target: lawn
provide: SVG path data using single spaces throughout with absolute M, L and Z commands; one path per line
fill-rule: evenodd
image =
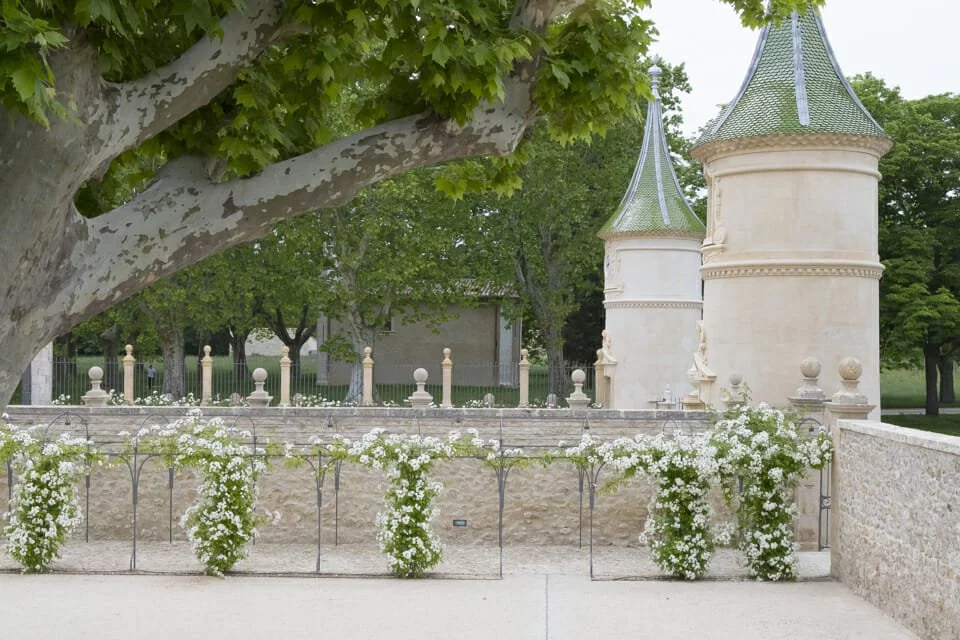
M 925 385 L 923 369 L 900 369 L 898 370 L 885 370 L 881 372 L 881 387 L 882 407 L 886 409 L 899 408 L 924 408 L 925 396 Z M 955 407 L 960 406 L 960 404 L 955 403 L 942 406 Z
M 960 436 L 960 414 L 942 414 L 938 416 L 912 415 L 884 415 L 882 420 L 886 423 L 911 428 L 955 436 Z

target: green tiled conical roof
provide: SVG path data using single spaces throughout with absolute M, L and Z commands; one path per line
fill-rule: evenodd
M 638 161 L 629 186 L 616 212 L 601 229 L 598 235 L 605 238 L 616 235 L 703 236 L 706 228 L 688 205 L 678 182 L 664 132 L 661 99 L 659 93 L 660 68 L 655 65 L 650 70 L 654 99 L 648 103 L 643 143 Z
M 694 148 L 713 142 L 775 134 L 818 133 L 838 133 L 888 138 L 865 108 L 842 73 L 827 38 L 820 15 L 814 8 L 801 13 L 795 12 L 779 25 L 769 24 L 762 30 L 750 69 L 739 93 L 720 115 L 709 124 Z

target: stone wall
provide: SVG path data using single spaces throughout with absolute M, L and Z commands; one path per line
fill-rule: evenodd
M 960 639 L 960 438 L 912 430 L 878 423 L 841 421 L 834 469 L 831 544 L 833 574 L 858 593 L 927 639 Z
M 376 426 L 399 432 L 444 436 L 453 429 L 479 428 L 482 438 L 498 438 L 502 424 L 504 446 L 521 446 L 529 453 L 556 446 L 560 440 L 573 446 L 586 428 L 600 440 L 680 429 L 691 430 L 705 427 L 704 413 L 493 409 L 420 410 L 380 408 L 209 409 L 204 413 L 255 432 L 259 441 L 306 443 L 310 435 L 339 433 L 356 438 Z M 558 462 L 546 469 L 535 466 L 512 471 L 508 477 L 504 517 L 505 544 L 587 544 L 589 527 L 588 494 L 584 491 L 581 511 L 580 479 L 574 466 Z M 474 459 L 439 462 L 434 475 L 446 485 L 438 501 L 439 513 L 434 525 L 443 541 L 464 544 L 497 544 L 498 485 L 493 471 Z M 374 541 L 376 533 L 374 519 L 381 506 L 385 484 L 378 472 L 345 463 L 337 492 L 332 475 L 325 480 L 321 514 L 322 544 Z M 9 407 L 11 424 L 49 426 L 51 434 L 67 429 L 77 434 L 87 431 L 97 442 L 116 441 L 119 431 L 135 432 L 144 424 L 161 424 L 185 415 L 183 408 L 110 407 Z M 261 541 L 315 543 L 317 532 L 316 486 L 308 466 L 289 470 L 278 459 L 260 481 L 261 505 L 283 514 L 279 525 L 262 527 Z M 175 540 L 184 537 L 176 521 L 194 498 L 196 480 L 190 473 L 175 473 L 172 491 L 169 486 L 169 472 L 157 458 L 143 461 L 136 526 L 139 540 L 165 540 L 172 534 Z M 88 526 L 91 540 L 130 539 L 132 533 L 130 468 L 121 462 L 108 470 L 97 470 L 91 475 Z M 650 484 L 638 478 L 616 493 L 599 495 L 594 514 L 594 542 L 601 545 L 635 545 L 642 530 L 650 494 Z M 0 506 L 6 507 L 7 477 L 0 473 Z M 467 527 L 453 527 L 453 519 L 466 519 Z M 719 513 L 725 512 L 719 494 L 714 498 Z

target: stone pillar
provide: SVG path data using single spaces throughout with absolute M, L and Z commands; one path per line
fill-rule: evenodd
M 123 358 L 123 392 L 125 405 L 134 405 L 134 367 L 137 359 L 133 356 L 133 346 L 128 343 L 125 347 L 126 354 Z
M 248 396 L 247 400 L 250 407 L 268 407 L 272 398 L 264 388 L 264 385 L 267 378 L 267 373 L 265 369 L 261 368 L 256 368 L 252 374 L 255 385 L 255 390 Z
M 585 409 L 589 407 L 590 403 L 590 398 L 583 391 L 583 387 L 586 377 L 585 372 L 579 368 L 573 371 L 571 378 L 574 384 L 574 391 L 567 399 L 568 406 L 572 409 Z
M 212 348 L 208 345 L 203 346 L 204 355 L 201 360 L 202 372 L 201 404 L 205 406 L 212 404 L 212 382 L 213 360 L 211 354 Z
M 834 578 L 841 579 L 840 570 L 845 545 L 853 542 L 844 539 L 842 530 L 843 524 L 843 480 L 838 462 L 839 454 L 844 445 L 842 432 L 838 426 L 840 420 L 866 420 L 876 406 L 868 403 L 868 398 L 859 391 L 859 384 L 863 369 L 861 362 L 857 358 L 847 357 L 842 360 L 838 369 L 842 387 L 826 405 L 826 423 L 832 435 L 834 446 L 834 456 L 830 473 L 830 519 L 829 540 L 831 555 L 831 574 Z
M 102 407 L 106 406 L 110 395 L 101 388 L 104 373 L 102 368 L 95 366 L 90 368 L 88 373 L 91 383 L 91 389 L 81 398 L 86 406 Z
M 368 346 L 364 348 L 364 357 L 362 361 L 363 374 L 362 385 L 362 406 L 371 406 L 374 404 L 373 399 L 373 368 L 375 363 L 371 356 L 372 352 L 372 348 Z
M 529 353 L 527 349 L 521 349 L 521 359 L 519 363 L 519 407 L 524 408 L 529 406 L 529 375 L 530 363 L 528 359 Z
M 443 354 L 444 358 L 441 363 L 442 371 L 442 399 L 441 408 L 452 408 L 452 372 L 453 364 L 450 357 L 451 353 L 451 348 L 443 348 Z
M 30 365 L 30 405 L 52 405 L 53 379 L 53 342 L 46 345 L 34 358 Z
M 798 510 L 798 516 L 795 526 L 795 535 L 802 551 L 818 550 L 821 503 L 821 471 L 808 470 L 802 478 L 795 492 L 795 500 Z M 795 395 L 788 398 L 792 410 L 801 418 L 812 418 L 822 425 L 824 418 L 824 406 L 826 402 L 826 395 L 817 383 L 822 366 L 818 359 L 810 357 L 803 360 L 800 367 L 802 382 Z
M 425 389 L 425 385 L 428 378 L 428 371 L 423 368 L 419 368 L 414 371 L 414 379 L 417 386 L 416 391 L 412 394 L 408 400 L 413 408 L 428 408 L 433 401 L 433 397 Z
M 285 345 L 282 349 L 282 355 L 280 361 L 280 371 L 281 375 L 280 392 L 280 399 L 279 406 L 285 407 L 290 406 L 290 393 L 291 381 L 290 377 L 292 360 L 289 357 L 289 347 Z

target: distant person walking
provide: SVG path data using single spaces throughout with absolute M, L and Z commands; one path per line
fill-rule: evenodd
M 157 371 L 150 362 L 146 373 L 147 377 L 147 383 L 148 389 L 152 390 L 153 389 L 156 378 Z

